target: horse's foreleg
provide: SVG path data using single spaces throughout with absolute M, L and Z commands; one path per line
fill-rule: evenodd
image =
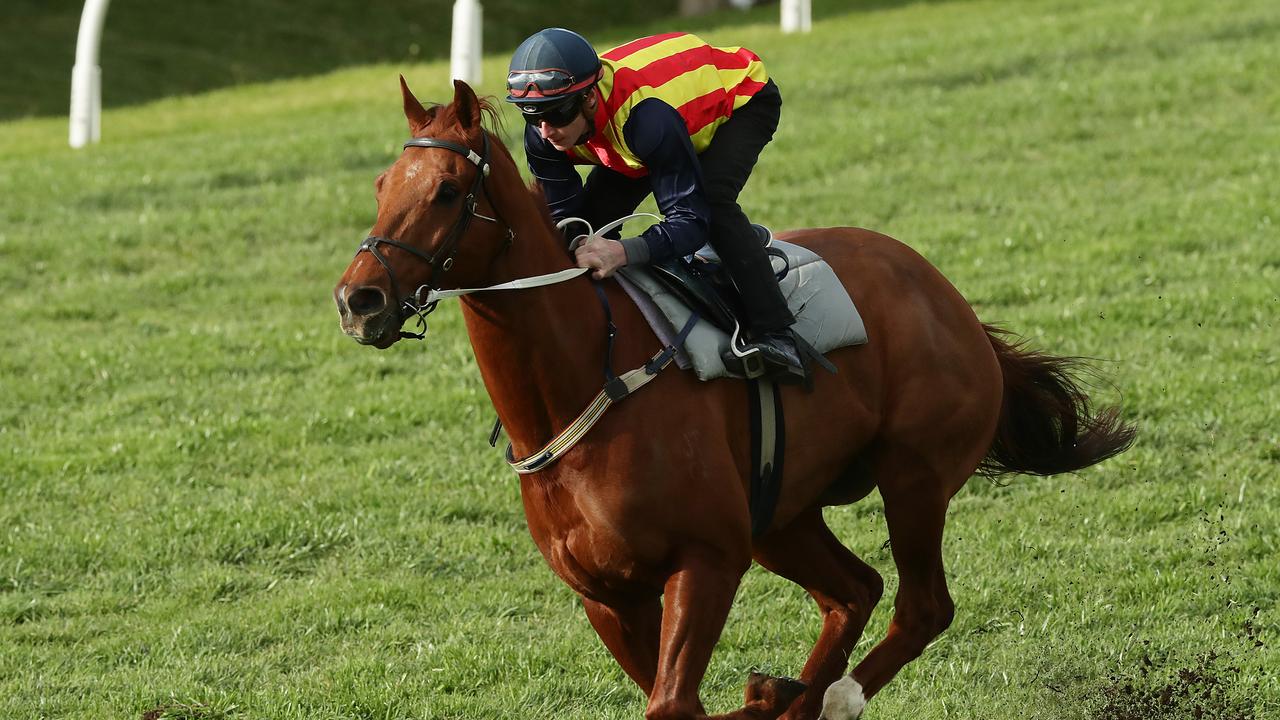
M 895 613 L 885 638 L 857 665 L 852 674 L 829 687 L 824 700 L 823 715 L 826 720 L 852 720 L 860 715 L 865 702 L 882 688 L 910 661 L 920 655 L 928 644 L 950 625 L 954 615 L 954 605 L 946 587 L 941 545 L 946 511 L 951 492 L 944 482 L 900 482 L 889 485 L 880 485 L 893 556 L 899 573 L 899 587 L 895 600 Z
M 656 680 L 645 714 L 646 720 L 692 720 L 705 717 L 698 696 L 698 689 L 725 621 L 742 576 L 749 564 L 749 558 L 726 558 L 722 553 L 707 549 L 691 549 L 682 554 L 678 570 L 667 579 L 664 591 L 664 606 Z
M 610 606 L 582 597 L 583 604 L 589 620 L 603 642 L 622 668 L 648 697 L 653 691 L 657 670 L 662 619 L 662 605 L 656 597 L 640 601 L 630 605 Z
M 847 670 L 850 653 L 860 637 L 883 590 L 883 583 L 878 573 L 849 550 L 833 535 L 822 518 L 821 510 L 816 507 L 798 517 L 786 527 L 760 538 L 755 547 L 755 559 L 767 569 L 804 587 L 818 604 L 823 620 L 822 630 L 799 678 L 809 687 L 784 716 L 789 720 L 814 720 L 819 716 L 825 690 Z

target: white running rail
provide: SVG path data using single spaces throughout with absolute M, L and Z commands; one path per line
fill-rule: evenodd
M 72 148 L 79 148 L 91 142 L 98 142 L 100 138 L 101 94 L 101 73 L 99 58 L 102 32 L 109 0 L 86 0 L 82 13 L 77 42 L 75 61 L 72 72 L 69 143 Z

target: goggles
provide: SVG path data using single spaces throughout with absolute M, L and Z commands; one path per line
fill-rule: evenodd
M 570 124 L 579 117 L 586 97 L 585 93 L 580 93 L 563 101 L 548 105 L 542 105 L 528 104 L 519 106 L 527 124 L 536 127 L 545 122 L 552 127 L 559 128 Z
M 507 81 L 508 101 L 517 102 L 523 99 L 535 99 L 552 98 L 572 94 L 590 87 L 601 78 L 603 71 L 599 68 L 586 79 L 579 79 L 567 70 L 555 68 L 531 70 L 516 70 L 509 73 Z
M 510 96 L 514 98 L 531 98 L 552 97 L 570 92 L 576 83 L 574 77 L 567 70 L 553 69 L 514 71 L 508 75 L 507 84 Z

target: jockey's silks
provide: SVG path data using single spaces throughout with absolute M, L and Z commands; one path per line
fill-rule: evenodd
M 623 130 L 632 109 L 645 99 L 656 98 L 675 108 L 683 120 L 695 151 L 701 153 L 709 144 L 717 128 L 767 84 L 768 76 L 764 64 L 755 53 L 740 47 L 713 47 L 694 35 L 686 33 L 668 33 L 638 39 L 607 51 L 600 56 L 603 74 L 598 86 L 599 101 L 594 118 L 594 132 L 587 142 L 566 151 L 574 163 L 600 165 L 630 177 L 643 177 L 647 172 L 644 164 L 628 146 Z

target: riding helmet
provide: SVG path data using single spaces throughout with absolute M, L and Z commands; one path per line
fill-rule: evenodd
M 514 53 L 509 68 L 507 101 L 522 106 L 530 106 L 526 112 L 534 111 L 536 106 L 559 102 L 587 90 L 597 82 L 601 75 L 600 59 L 588 41 L 578 33 L 562 28 L 547 28 L 534 34 L 521 43 Z

